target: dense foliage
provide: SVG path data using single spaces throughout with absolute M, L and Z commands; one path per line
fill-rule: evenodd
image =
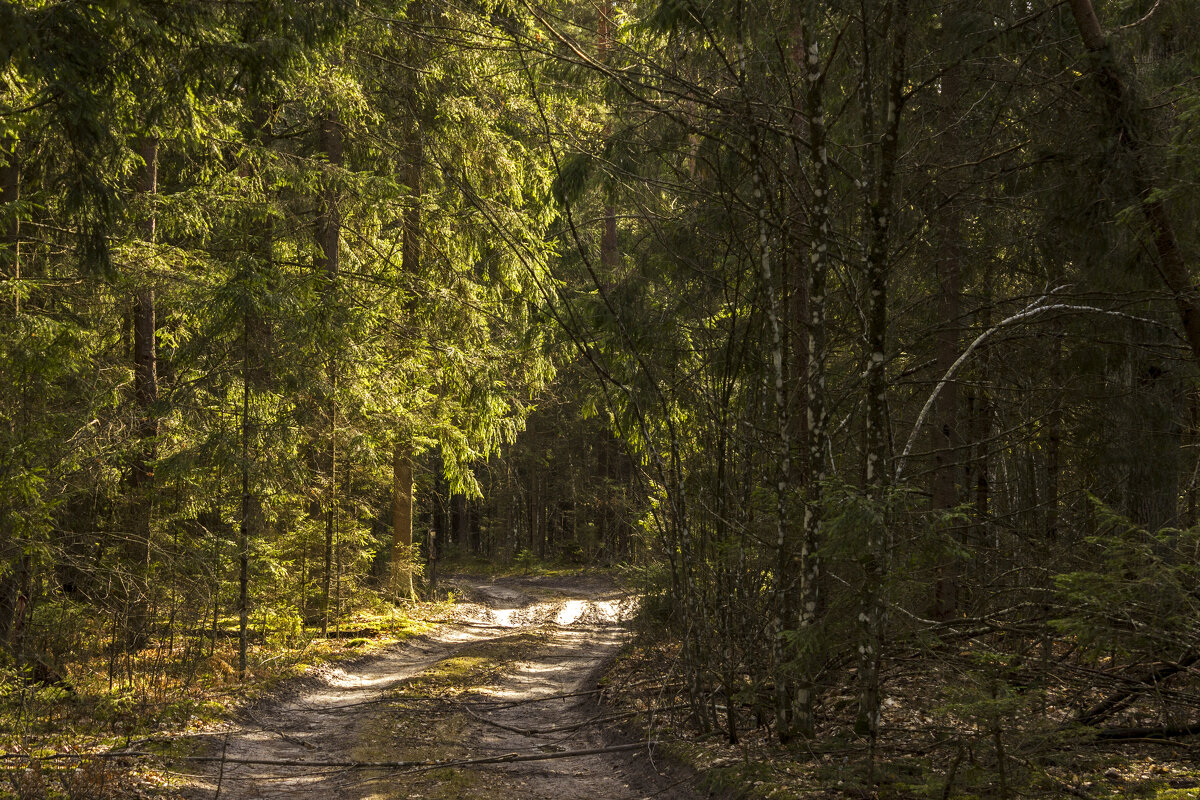
M 445 553 L 633 564 L 662 630 L 675 643 L 689 725 L 734 741 L 754 726 L 785 744 L 854 732 L 874 750 L 902 721 L 886 700 L 909 662 L 939 676 L 919 699 L 931 736 L 961 761 L 965 741 L 989 740 L 1004 794 L 1011 780 L 996 715 L 1027 713 L 1029 740 L 1087 726 L 1107 737 L 1194 732 L 1197 692 L 1151 693 L 1196 665 L 1200 292 L 1196 285 L 1200 30 L 1185 4 L 862 1 L 855 4 L 652 1 L 544 4 L 404 2 L 26 2 L 0 9 L 0 289 L 0 630 L 7 664 L 30 679 L 103 656 L 112 682 L 135 682 L 136 654 L 167 634 L 176 660 L 195 659 L 236 611 L 245 670 L 251 614 L 280 629 L 328 625 L 366 595 L 411 596 L 422 562 Z

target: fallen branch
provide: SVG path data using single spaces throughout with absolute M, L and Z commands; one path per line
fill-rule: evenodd
M 221 794 L 225 772 L 225 768 L 227 763 L 226 759 L 229 740 L 229 734 L 226 734 L 222 749 L 219 772 L 217 782 L 216 790 L 214 796 L 214 800 L 219 800 Z
M 360 761 L 308 761 L 289 759 L 254 759 L 219 756 L 176 756 L 165 760 L 195 762 L 217 762 L 224 764 L 290 767 L 318 769 L 338 768 L 363 769 L 417 770 L 480 765 L 487 764 L 524 762 L 567 758 L 630 751 L 655 746 L 656 740 L 598 748 L 544 753 L 513 753 L 476 759 L 368 762 Z M 146 752 L 107 752 L 86 754 L 61 753 L 38 757 L 10 755 L 0 756 L 4 758 L 19 758 L 42 761 L 99 758 L 134 758 L 138 757 L 163 758 L 161 754 Z
M 1111 695 L 1078 715 L 1072 720 L 1070 724 L 1083 725 L 1092 725 L 1124 708 L 1140 693 L 1157 688 L 1157 684 L 1174 675 L 1187 669 L 1200 660 L 1200 652 L 1187 653 L 1180 661 L 1163 665 L 1144 677 L 1136 680 L 1128 687 Z
M 509 701 L 501 700 L 490 701 L 484 700 L 469 701 L 471 705 L 480 706 L 488 706 L 492 708 L 506 708 L 533 703 L 546 702 L 559 699 L 564 699 L 587 696 L 599 693 L 601 689 L 592 689 L 533 698 L 529 698 Z
M 266 727 L 265 723 L 248 711 L 246 713 L 249 718 L 259 726 L 259 730 L 278 736 L 285 741 L 297 746 L 310 750 L 316 749 L 314 745 L 309 742 L 293 737 L 281 731 Z
M 462 707 L 473 718 L 485 724 L 504 730 L 525 736 L 532 737 L 575 730 L 593 725 L 602 724 L 629 718 L 642 714 L 681 709 L 691 707 L 686 704 L 680 704 L 672 706 L 625 712 L 604 716 L 593 717 L 579 722 L 546 728 L 525 729 L 507 725 L 485 717 L 475 712 L 467 704 Z

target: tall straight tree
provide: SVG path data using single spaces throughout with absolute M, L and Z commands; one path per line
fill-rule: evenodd
M 811 634 L 816 626 L 823 601 L 822 594 L 821 531 L 828 446 L 827 439 L 826 357 L 827 337 L 827 279 L 835 243 L 833 232 L 833 187 L 830 172 L 828 131 L 825 110 L 825 80 L 817 34 L 820 30 L 814 7 L 810 4 L 801 30 L 803 61 L 798 67 L 803 77 L 805 117 L 808 123 L 808 160 L 812 176 L 812 200 L 810 213 L 807 282 L 807 319 L 799 320 L 799 330 L 807 334 L 806 363 L 802 375 L 805 383 L 806 447 L 803 523 L 800 552 L 799 616 L 797 622 L 799 634 Z M 814 674 L 817 665 L 809 663 L 796 693 L 793 717 L 796 732 L 810 738 L 814 732 L 813 704 L 815 697 Z
M 156 302 L 152 276 L 145 276 L 135 295 L 132 315 L 134 370 L 134 397 L 137 410 L 137 436 L 131 467 L 131 528 L 126 547 L 135 579 L 131 583 L 128 633 L 136 643 L 145 635 L 149 602 L 147 580 L 152 543 L 152 523 L 155 488 L 153 465 L 157 449 L 158 423 L 155 406 L 158 399 L 157 336 Z M 157 222 L 153 204 L 158 182 L 158 138 L 149 134 L 136 138 L 136 150 L 140 164 L 135 173 L 135 188 L 145 205 L 139 233 L 147 250 L 154 247 Z
M 242 308 L 241 353 L 240 454 L 240 509 L 236 547 L 238 562 L 238 670 L 244 674 L 248 666 L 248 644 L 250 604 L 250 557 L 253 544 L 261 538 L 263 517 L 262 501 L 257 484 L 255 459 L 260 431 L 254 400 L 255 390 L 263 388 L 268 380 L 264 340 L 267 334 L 267 323 L 262 314 L 263 295 L 275 261 L 275 224 L 269 207 L 270 199 L 266 185 L 259 186 L 260 195 L 252 202 L 255 212 L 249 215 L 244 233 L 247 252 L 243 257 L 237 280 Z M 264 100 L 257 100 L 246 126 L 246 140 L 253 145 L 258 162 L 255 177 L 264 185 L 263 162 L 271 143 L 272 129 L 272 110 Z
M 391 568 L 396 594 L 409 600 L 415 596 L 412 563 L 414 493 L 411 433 L 402 429 L 396 435 L 393 456 L 393 530 Z M 421 212 L 424 149 L 422 144 L 420 119 L 414 119 L 407 139 L 405 173 L 405 182 L 410 197 L 402 212 L 401 273 L 409 278 L 420 274 L 421 266 L 422 218 Z M 421 106 L 414 91 L 410 107 L 415 111 Z
M 875 742 L 879 734 L 881 697 L 880 670 L 887 617 L 887 591 L 892 550 L 890 524 L 887 518 L 889 479 L 886 465 L 889 452 L 886 424 L 888 342 L 888 286 L 892 268 L 891 235 L 895 221 L 895 185 L 904 97 L 906 36 L 908 23 L 908 0 L 890 0 L 885 7 L 883 35 L 876 41 L 889 41 L 890 57 L 885 65 L 873 64 L 867 54 L 872 46 L 871 22 L 865 18 L 860 92 L 863 138 L 868 147 L 863 182 L 870 193 L 865 221 L 865 285 L 867 290 L 865 344 L 865 494 L 868 507 L 863 564 L 865 578 L 862 602 L 859 676 L 861 681 L 859 713 L 855 728 Z M 873 92 L 876 68 L 883 71 L 882 125 L 878 121 Z
M 322 583 L 322 633 L 326 635 L 330 621 L 330 588 L 337 521 L 338 479 L 337 446 L 339 359 L 336 327 L 338 318 L 340 253 L 341 243 L 337 170 L 342 167 L 344 151 L 343 130 L 337 113 L 331 109 L 320 118 L 318 125 L 319 148 L 329 169 L 322 190 L 321 209 L 316 222 L 316 232 L 323 283 L 322 298 L 328 345 L 325 352 L 328 393 L 325 411 L 328 421 L 325 462 L 326 469 L 324 564 Z

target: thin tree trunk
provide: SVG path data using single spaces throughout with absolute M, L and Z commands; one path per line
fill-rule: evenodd
M 616 213 L 615 207 L 609 200 L 604 204 L 600 245 L 600 261 L 604 280 L 611 282 L 616 280 L 615 274 L 619 259 Z M 613 0 L 600 0 L 597 9 L 597 57 L 601 64 L 607 63 L 612 43 L 611 30 L 613 10 Z M 606 125 L 604 135 L 608 135 L 609 129 Z
M 241 450 L 241 502 L 237 544 L 239 572 L 238 612 L 239 616 L 239 672 L 244 675 L 247 669 L 249 613 L 250 607 L 249 584 L 249 558 L 252 541 L 258 537 L 261 523 L 261 503 L 254 486 L 251 461 L 251 441 L 258 437 L 257 424 L 252 412 L 252 386 L 266 383 L 266 368 L 263 350 L 266 332 L 265 323 L 256 310 L 259 298 L 251 296 L 244 300 L 242 357 Z M 274 232 L 270 214 L 264 209 L 256 218 L 257 226 L 248 230 L 248 238 L 256 240 L 258 246 L 257 261 L 250 269 L 266 271 L 272 267 L 274 253 Z M 265 149 L 271 136 L 271 121 L 264 105 L 254 112 L 248 137 Z M 257 282 L 246 276 L 243 292 L 254 293 Z
M 398 440 L 394 447 L 393 480 L 393 543 L 391 559 L 394 593 L 397 598 L 412 599 L 414 595 L 412 568 L 413 497 L 412 454 L 407 443 Z
M 316 234 L 320 251 L 319 265 L 325 279 L 323 292 L 324 312 L 327 326 L 336 325 L 341 230 L 335 170 L 343 163 L 344 144 L 342 128 L 337 113 L 332 111 L 322 116 L 318 126 L 319 146 L 329 166 L 323 189 L 322 207 L 316 221 Z M 327 404 L 329 427 L 326 445 L 326 473 L 328 491 L 325 502 L 325 543 L 323 584 L 322 635 L 327 635 L 330 618 L 329 593 L 337 509 L 337 393 L 339 380 L 337 346 L 333 344 L 327 356 L 326 370 L 329 389 Z
M 806 408 L 807 468 L 800 556 L 799 614 L 798 627 L 802 634 L 817 625 L 821 607 L 822 562 L 819 548 L 826 460 L 825 455 L 827 418 L 825 394 L 826 334 L 826 280 L 829 268 L 832 237 L 832 188 L 827 147 L 827 134 L 823 93 L 824 76 L 820 69 L 820 56 L 817 41 L 804 39 L 805 62 L 802 66 L 806 83 L 805 102 L 809 124 L 809 158 L 813 171 L 813 200 L 810 239 L 807 302 L 808 308 L 806 357 Z M 798 685 L 794 701 L 793 722 L 795 732 L 807 738 L 813 736 L 815 725 L 813 715 L 815 658 Z
M 988 386 L 990 373 L 988 359 L 985 354 L 978 364 L 979 375 L 974 403 L 975 407 L 973 417 L 975 457 L 972 462 L 973 470 L 973 499 L 977 544 L 985 544 L 989 534 L 990 496 L 990 441 L 992 430 L 992 409 Z M 985 331 L 991 328 L 992 312 L 990 290 L 985 290 L 984 304 L 979 312 L 980 328 Z M 985 275 L 983 286 L 988 287 L 991 275 L 989 270 Z
M 19 281 L 21 277 L 20 244 L 20 215 L 14 207 L 20 198 L 20 179 L 21 175 L 17 140 L 13 137 L 6 137 L 0 143 L 0 154 L 3 158 L 0 168 L 0 205 L 8 207 L 10 216 L 0 236 L 0 247 L 4 248 L 3 267 L 0 277 L 8 283 L 12 296 L 12 304 L 14 316 L 19 316 L 21 310 Z
M 856 729 L 871 740 L 872 752 L 879 733 L 881 700 L 880 669 L 886 621 L 886 589 L 891 551 L 887 512 L 889 475 L 884 463 L 889 449 L 885 425 L 886 379 L 887 290 L 890 267 L 890 232 L 894 219 L 894 179 L 898 157 L 898 141 L 903 95 L 907 0 L 897 0 L 890 9 L 892 25 L 887 26 L 893 38 L 886 99 L 887 108 L 882 136 L 878 146 L 878 171 L 869 211 L 868 249 L 866 263 L 866 283 L 868 291 L 867 330 L 865 473 L 866 500 L 870 508 L 871 519 L 867 524 L 865 553 L 863 558 L 864 576 L 863 608 L 860 615 L 861 631 L 859 677 L 861 694 Z
M 1046 416 L 1045 473 L 1046 490 L 1044 503 L 1045 509 L 1044 538 L 1050 547 L 1056 546 L 1059 538 L 1060 474 L 1060 448 L 1063 420 L 1062 340 L 1056 335 L 1051 346 L 1050 361 L 1050 388 L 1052 393 L 1051 404 Z
M 322 603 L 322 637 L 327 636 L 331 611 L 330 600 L 331 582 L 333 566 L 334 535 L 336 511 L 336 448 L 334 443 L 336 428 L 336 419 L 332 412 L 329 419 L 327 465 L 328 493 L 326 501 L 325 520 L 325 534 L 323 552 Z M 336 408 L 330 410 L 335 412 Z
M 393 472 L 393 546 L 391 560 L 392 575 L 397 595 L 406 598 L 414 597 L 412 570 L 412 533 L 414 501 L 412 471 L 412 449 L 404 434 L 398 434 L 394 455 Z M 402 229 L 401 272 L 414 281 L 419 274 L 421 258 L 421 206 L 423 146 L 419 124 L 413 132 L 407 148 L 407 181 L 410 195 L 409 202 L 402 215 Z
M 469 515 L 468 501 L 466 495 L 457 492 L 452 498 L 452 524 L 454 544 L 462 550 L 466 548 L 469 543 Z
M 241 500 L 237 547 L 239 570 L 239 594 L 238 598 L 239 626 L 239 673 L 244 675 L 247 667 L 249 596 L 249 577 L 248 573 L 251 519 L 253 502 L 250 484 L 250 459 L 249 442 L 252 435 L 252 424 L 250 416 L 250 387 L 253 370 L 251 363 L 251 335 L 252 321 L 248 312 L 243 318 L 243 358 L 241 424 Z
M 133 575 L 130 584 L 132 595 L 129 599 L 129 643 L 136 648 L 144 638 L 148 621 L 149 588 L 147 582 L 150 553 L 154 494 L 153 461 L 155 457 L 158 422 L 154 408 L 158 395 L 156 336 L 156 303 L 152 278 L 137 291 L 133 307 L 134 368 L 134 396 L 138 411 L 137 442 L 131 467 L 131 530 L 125 549 Z M 149 201 L 157 192 L 158 139 L 147 135 L 138 141 L 138 151 L 144 163 L 137 175 L 135 190 Z M 156 230 L 156 216 L 150 209 L 143 222 L 141 234 L 145 244 L 153 246 Z
M 1186 391 L 1188 412 L 1186 428 L 1186 451 L 1192 454 L 1188 460 L 1190 468 L 1186 492 L 1186 511 L 1185 528 L 1191 528 L 1198 524 L 1198 489 L 1197 484 L 1200 473 L 1200 394 L 1195 387 L 1189 387 Z
M 772 273 L 772 253 L 767 216 L 767 190 L 764 173 L 761 134 L 756 123 L 752 120 L 751 142 L 753 165 L 754 195 L 757 203 L 758 263 L 762 289 L 765 296 L 770 338 L 770 355 L 777 433 L 775 464 L 777 470 L 775 535 L 776 539 L 775 609 L 773 646 L 776 666 L 776 724 L 778 735 L 786 740 L 792 727 L 794 689 L 785 665 L 790 659 L 785 635 L 794 625 L 794 579 L 791 552 L 788 499 L 791 488 L 791 444 L 787 394 L 784 370 L 785 359 L 778 294 Z
M 935 349 L 936 375 L 945 375 L 958 358 L 960 342 L 962 247 L 962 210 L 952 196 L 944 196 L 932 220 L 937 257 L 938 286 Z M 958 505 L 959 432 L 959 412 L 958 381 L 951 381 L 944 386 L 936 401 L 930 432 L 934 460 L 931 491 L 931 508 L 935 511 L 948 511 Z M 942 82 L 940 122 L 947 135 L 939 149 L 952 157 L 960 152 L 957 113 L 961 88 L 960 65 L 956 64 L 946 72 Z M 957 611 L 960 567 L 955 556 L 943 556 L 937 562 L 931 614 L 934 619 L 948 619 Z
M 20 317 L 20 234 L 19 215 L 14 207 L 20 196 L 20 168 L 17 139 L 6 136 L 0 143 L 0 157 L 4 158 L 0 166 L 0 205 L 7 207 L 9 218 L 0 236 L 0 253 L 3 259 L 1 277 L 12 294 L 13 317 Z M 21 611 L 23 604 L 25 577 L 29 571 L 24 542 L 15 536 L 9 536 L 1 546 L 0 554 L 9 566 L 4 577 L 0 579 L 0 644 L 11 646 L 14 651 L 20 651 L 19 643 L 13 634 L 21 629 Z M 0 497 L 0 504 L 5 504 L 8 499 Z M 10 375 L 7 380 L 14 380 L 15 376 Z

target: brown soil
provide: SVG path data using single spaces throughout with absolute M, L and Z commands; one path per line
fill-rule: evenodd
M 609 583 L 595 577 L 488 580 L 458 577 L 453 582 L 470 598 L 463 621 L 441 625 L 433 633 L 294 686 L 291 696 L 247 712 L 243 727 L 215 741 L 212 754 L 238 760 L 328 762 L 463 761 L 513 753 L 528 754 L 594 750 L 629 743 L 611 718 L 613 711 L 597 704 L 595 690 L 598 675 L 629 636 L 624 624 L 633 603 Z M 273 797 L 372 800 L 396 798 L 464 798 L 630 800 L 699 798 L 683 775 L 675 775 L 646 748 L 544 760 L 482 765 L 451 765 L 428 769 L 311 768 L 265 764 L 214 763 L 199 771 L 188 797 L 232 800 Z

